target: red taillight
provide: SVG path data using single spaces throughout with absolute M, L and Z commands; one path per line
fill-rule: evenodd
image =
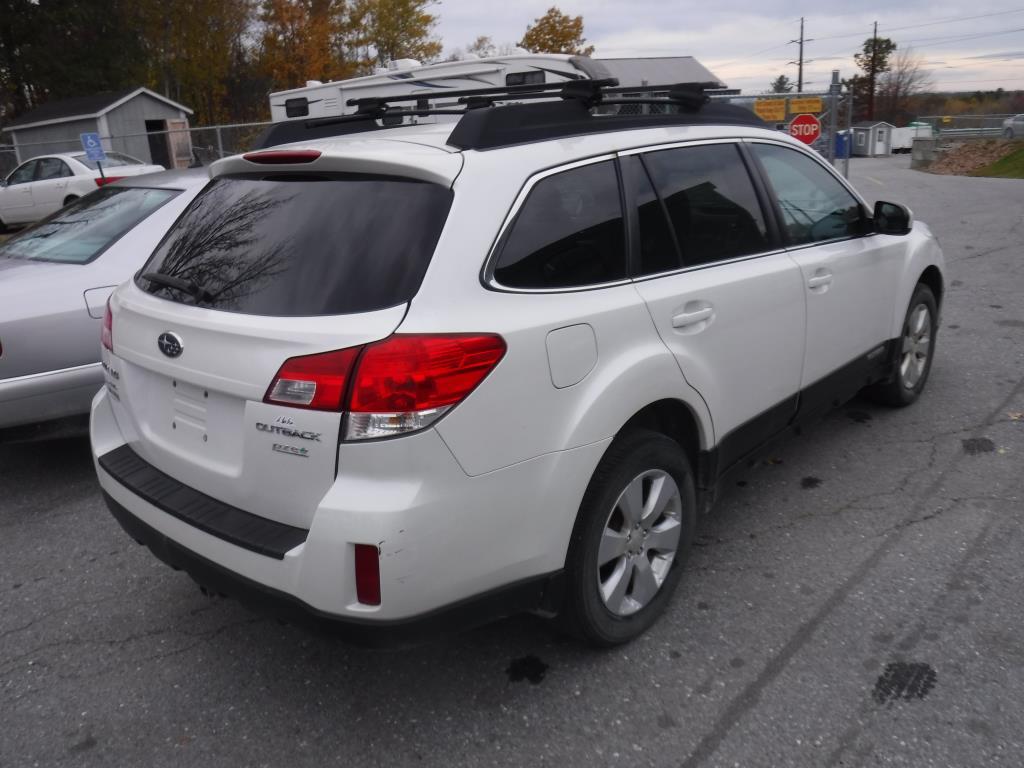
M 108 176 L 104 177 L 98 177 L 94 179 L 97 187 L 102 187 L 105 185 L 114 183 L 121 180 L 126 177 L 120 176 Z
M 303 408 L 349 412 L 346 439 L 361 439 L 392 436 L 425 428 L 472 392 L 500 361 L 507 348 L 501 336 L 490 334 L 397 334 L 379 342 L 325 353 L 288 359 L 280 368 L 265 395 L 264 402 Z
M 379 551 L 377 545 L 355 544 L 355 575 L 357 599 L 359 603 L 366 605 L 380 605 L 381 599 L 379 560 Z
M 103 347 L 112 352 L 113 352 L 112 339 L 112 314 L 110 306 L 110 299 L 107 300 L 101 333 L 101 342 Z
M 244 154 L 243 159 L 252 163 L 265 164 L 294 164 L 309 163 L 314 161 L 321 156 L 321 152 L 316 150 L 272 150 Z
M 340 411 L 353 364 L 360 351 L 360 346 L 320 354 L 290 358 L 281 367 L 267 391 L 263 402 L 321 410 Z
M 395 336 L 367 346 L 360 360 L 355 376 L 348 411 L 363 413 L 407 412 L 434 409 L 458 403 L 470 393 L 501 359 L 507 349 L 503 339 L 496 335 L 410 335 Z

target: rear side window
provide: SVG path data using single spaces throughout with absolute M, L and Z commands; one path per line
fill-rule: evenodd
M 859 202 L 841 183 L 819 164 L 799 151 L 776 145 L 754 143 L 751 147 L 763 166 L 782 214 L 788 243 L 794 245 L 807 244 L 840 238 L 856 237 L 863 233 L 862 214 Z
M 729 144 L 715 144 L 650 152 L 643 157 L 657 191 L 664 202 L 680 248 L 685 266 L 693 266 L 755 254 L 769 249 L 767 228 L 752 182 L 736 146 Z
M 613 161 L 604 161 L 561 172 L 542 179 L 534 185 L 503 242 L 494 270 L 494 277 L 501 285 L 512 288 L 547 289 L 584 287 L 620 280 L 626 277 L 625 231 L 616 170 Z
M 137 284 L 144 290 L 171 300 L 232 312 L 270 316 L 315 316 L 368 312 L 404 303 L 417 292 L 450 209 L 452 194 L 448 187 L 399 177 L 339 174 L 318 176 L 308 175 L 233 176 L 217 178 L 193 201 L 156 250 L 141 273 L 157 272 L 201 289 L 190 292 L 137 277 Z

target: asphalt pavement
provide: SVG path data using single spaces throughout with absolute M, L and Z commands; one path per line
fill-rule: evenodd
M 924 397 L 910 409 L 888 410 L 858 399 L 772 449 L 733 480 L 712 516 L 704 520 L 675 603 L 651 632 L 627 647 L 601 653 L 579 646 L 536 617 L 517 617 L 418 649 L 372 652 L 261 617 L 226 599 L 211 598 L 128 539 L 104 508 L 83 437 L 0 444 L 0 766 L 325 766 L 983 766 L 1024 764 L 1024 534 L 1024 262 L 1024 181 L 933 176 L 908 170 L 908 157 L 853 160 L 853 180 L 868 197 L 905 202 L 938 233 L 950 264 L 936 361 Z

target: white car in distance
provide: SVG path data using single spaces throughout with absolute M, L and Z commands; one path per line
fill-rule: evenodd
M 162 171 L 164 166 L 149 164 L 123 153 L 107 152 L 102 174 L 96 163 L 88 159 L 83 152 L 72 152 L 35 157 L 26 161 L 13 170 L 0 184 L 0 232 L 10 225 L 26 225 L 40 220 L 97 188 L 127 177 Z

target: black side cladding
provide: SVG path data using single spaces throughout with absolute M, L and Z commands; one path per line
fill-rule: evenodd
M 253 552 L 281 560 L 286 553 L 306 540 L 308 531 L 254 515 L 216 500 L 183 484 L 147 463 L 126 444 L 99 457 L 99 464 L 112 478 L 141 498 L 165 512 L 210 534 Z

